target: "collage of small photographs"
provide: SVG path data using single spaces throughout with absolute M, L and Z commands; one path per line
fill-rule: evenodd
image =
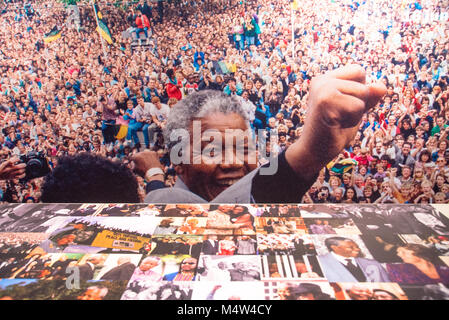
M 449 300 L 449 207 L 445 205 L 352 205 L 324 204 L 316 205 L 248 204 L 242 205 L 182 204 L 4 204 L 0 206 L 0 300 Z

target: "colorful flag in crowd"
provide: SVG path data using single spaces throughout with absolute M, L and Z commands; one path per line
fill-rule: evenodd
M 98 19 L 102 19 L 103 17 L 101 11 L 99 9 L 97 4 L 94 4 L 95 11 L 97 15 Z
M 109 29 L 107 25 L 103 20 L 103 16 L 98 7 L 97 4 L 94 4 L 94 8 L 97 16 L 97 27 L 96 29 L 102 37 L 110 44 L 114 43 L 113 42 L 111 34 Z
M 46 34 L 45 34 L 43 39 L 45 43 L 49 43 L 60 38 L 62 33 L 61 30 L 57 30 L 59 29 L 55 26 L 54 26 L 51 31 Z
M 352 159 L 343 159 L 333 165 L 330 169 L 332 171 L 336 173 L 341 174 L 345 173 L 353 169 L 353 167 L 357 166 L 358 164 L 358 162 L 356 160 Z
M 110 44 L 114 43 L 113 42 L 111 34 L 108 27 L 107 26 L 103 21 L 99 19 L 97 29 L 96 29 L 103 38 Z

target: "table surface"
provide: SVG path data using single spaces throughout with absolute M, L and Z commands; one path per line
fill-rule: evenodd
M 449 205 L 376 205 L 336 204 L 294 205 L 270 204 L 251 205 L 91 204 L 2 204 L 0 208 L 0 299 L 34 299 L 57 300 L 61 299 L 146 300 L 226 300 L 231 299 L 254 300 L 315 299 L 322 300 L 449 299 Z

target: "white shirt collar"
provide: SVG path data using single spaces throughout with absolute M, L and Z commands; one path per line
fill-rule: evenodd
M 346 266 L 348 263 L 347 259 L 350 259 L 353 264 L 356 265 L 358 265 L 357 264 L 354 257 L 344 257 L 335 253 L 336 252 L 331 252 L 331 253 L 335 259 L 339 260 L 338 261 Z

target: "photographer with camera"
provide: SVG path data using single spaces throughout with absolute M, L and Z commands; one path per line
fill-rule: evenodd
M 314 201 L 314 203 L 325 203 L 329 202 L 329 188 L 325 186 L 322 186 L 319 191 L 317 195 L 317 197 Z

